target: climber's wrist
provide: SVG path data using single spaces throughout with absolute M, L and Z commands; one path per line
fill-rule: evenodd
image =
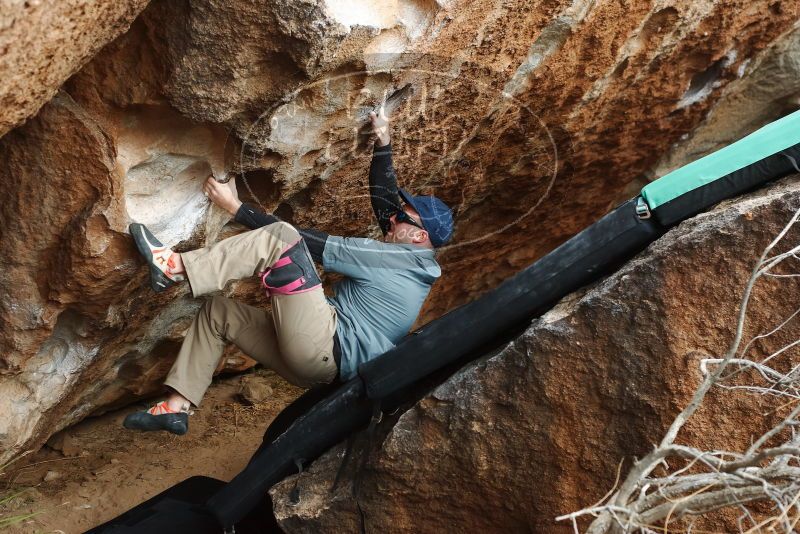
M 222 207 L 231 215 L 235 217 L 243 203 L 238 199 L 232 199 L 227 205 Z

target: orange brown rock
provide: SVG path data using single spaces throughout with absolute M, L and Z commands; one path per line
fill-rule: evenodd
M 0 136 L 22 123 L 36 112 L 57 93 L 60 86 L 89 60 L 107 43 L 127 30 L 133 20 L 147 4 L 149 0 L 23 0 L 1 0 L 0 5 L 0 72 L 3 76 L 0 85 Z

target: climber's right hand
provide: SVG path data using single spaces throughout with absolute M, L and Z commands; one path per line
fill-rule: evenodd
M 232 215 L 235 216 L 242 203 L 238 198 L 238 194 L 236 190 L 235 179 L 232 179 L 226 183 L 220 183 L 212 176 L 208 177 L 203 186 L 203 192 L 212 202 Z
M 390 144 L 390 129 L 388 116 L 385 113 L 385 108 L 382 104 L 378 112 L 370 111 L 369 115 L 373 130 L 373 132 L 378 136 L 378 146 L 384 146 Z

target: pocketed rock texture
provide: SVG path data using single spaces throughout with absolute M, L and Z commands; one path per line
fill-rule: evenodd
M 291 222 L 344 235 L 376 235 L 365 190 L 370 148 L 367 113 L 384 100 L 393 118 L 395 161 L 402 185 L 418 193 L 436 193 L 457 209 L 455 239 L 439 256 L 445 274 L 435 287 L 419 321 L 426 321 L 481 294 L 600 217 L 622 197 L 632 195 L 673 144 L 696 129 L 723 95 L 748 95 L 768 67 L 777 73 L 795 38 L 798 3 L 775 0 L 620 2 L 610 0 L 494 1 L 399 0 L 395 2 L 153 0 L 124 32 L 71 77 L 35 116 L 0 139 L 0 408 L 0 463 L 43 443 L 49 435 L 89 415 L 157 391 L 199 302 L 189 298 L 185 288 L 155 296 L 145 287 L 146 273 L 126 231 L 131 220 L 148 223 L 169 244 L 184 249 L 202 245 L 239 231 L 199 193 L 205 177 L 236 178 L 241 194 Z M 45 3 L 25 2 L 3 13 L 2 46 L 9 42 L 0 85 L 12 98 L 3 109 L 8 127 L 31 115 L 65 78 L 142 7 L 139 2 L 59 3 L 71 15 L 50 21 Z M 771 112 L 751 118 L 750 129 L 794 108 L 795 76 L 783 76 L 756 100 Z M 252 282 L 232 285 L 229 292 L 263 306 Z M 22 53 L 29 53 L 35 71 L 14 68 Z M 230 354 L 231 367 L 247 366 L 239 354 Z M 53 22 L 60 30 L 38 31 Z
M 133 20 L 147 4 L 147 0 L 0 0 L 0 73 L 4 74 L 0 88 L 0 137 L 29 117 L 54 96 L 60 86 L 98 52 L 107 43 L 127 30 Z
M 719 99 L 699 126 L 685 136 L 671 150 L 664 154 L 659 162 L 648 175 L 653 178 L 657 178 L 684 164 L 738 140 L 762 125 L 782 117 L 788 109 L 797 108 L 800 104 L 800 29 L 795 28 L 770 45 L 758 62 L 749 69 L 747 76 L 729 85 L 722 91 Z
M 800 206 L 800 177 L 795 176 L 769 189 L 724 205 L 681 224 L 611 276 L 584 291 L 569 296 L 500 351 L 467 366 L 377 430 L 368 464 L 361 472 L 359 497 L 367 532 L 572 532 L 571 524 L 555 523 L 554 517 L 594 504 L 613 486 L 617 467 L 624 460 L 623 477 L 634 458 L 643 456 L 658 442 L 678 411 L 685 407 L 700 379 L 699 359 L 722 356 L 733 338 L 739 300 L 758 256 Z M 332 494 L 330 488 L 342 461 L 343 447 L 337 446 L 314 463 L 304 474 L 287 478 L 271 489 L 277 518 L 285 532 L 356 532 L 361 528 L 350 485 L 358 460 L 351 460 L 344 483 Z M 678 441 L 706 450 L 744 450 L 771 419 L 768 413 L 784 401 L 715 391 L 681 433 Z M 744 339 L 772 329 L 797 309 L 797 281 L 769 279 L 756 286 Z M 797 338 L 800 327 L 796 325 L 757 346 L 756 353 L 766 355 Z M 785 354 L 772 363 L 786 370 L 797 364 L 797 354 Z M 796 246 L 800 233 L 794 230 L 778 250 Z M 715 523 L 705 531 L 732 532 L 735 525 Z M 299 488 L 300 502 L 292 503 L 292 489 Z M 363 433 L 355 450 L 364 448 Z

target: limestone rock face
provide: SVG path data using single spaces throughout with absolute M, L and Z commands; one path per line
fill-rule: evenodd
M 61 85 L 100 50 L 107 43 L 127 30 L 133 20 L 147 4 L 149 0 L 61 0 L 57 1 L 29 0 L 1 0 L 0 5 L 0 72 L 4 76 L 0 85 L 0 137 L 34 114 L 53 97 Z
M 469 365 L 424 396 L 402 415 L 391 417 L 376 434 L 358 494 L 369 532 L 572 532 L 572 525 L 554 523 L 554 517 L 594 504 L 613 486 L 618 465 L 624 460 L 623 477 L 634 457 L 642 457 L 661 438 L 674 417 L 688 402 L 700 380 L 699 360 L 724 354 L 734 336 L 739 300 L 758 256 L 800 206 L 800 177 L 796 176 L 769 189 L 720 207 L 681 224 L 613 275 L 586 290 L 570 296 L 532 324 L 525 333 L 498 352 Z M 276 515 L 285 532 L 352 532 L 361 528 L 350 484 L 359 460 L 352 460 L 345 480 L 334 493 L 329 492 L 345 451 L 341 445 L 324 454 L 305 474 L 292 476 L 271 488 Z M 756 397 L 716 392 L 683 430 L 679 441 L 707 450 L 743 450 L 770 420 L 766 403 Z M 744 339 L 771 329 L 796 309 L 797 282 L 757 284 Z M 800 328 L 795 326 L 775 339 L 764 340 L 758 352 L 766 355 L 797 338 Z M 290 492 L 299 487 L 300 503 L 291 503 Z M 791 358 L 772 363 L 791 369 Z M 357 441 L 356 451 L 365 449 L 363 434 Z M 799 236 L 796 231 L 787 241 L 794 247 Z
M 662 156 L 661 160 L 648 174 L 654 178 L 661 176 L 684 164 L 738 140 L 763 124 L 780 118 L 787 110 L 796 108 L 800 102 L 800 29 L 793 29 L 771 44 L 755 64 L 749 67 L 747 76 L 727 86 L 722 92 L 718 101 L 700 125 Z
M 14 450 L 33 438 L 51 434 L 63 422 L 73 421 L 114 400 L 152 389 L 151 379 L 139 372 L 136 355 L 154 355 L 175 343 L 175 329 L 181 320 L 188 321 L 198 305 L 185 298 L 159 299 L 169 319 L 159 321 L 158 299 L 140 298 L 131 310 L 130 301 L 144 280 L 129 239 L 113 226 L 122 228 L 124 212 L 115 194 L 122 186 L 119 175 L 115 173 L 115 150 L 107 137 L 85 111 L 66 95 L 59 95 L 24 127 L 7 135 L 0 149 L 0 174 L 14 177 L 15 188 L 2 188 L 3 221 L 2 318 L 2 344 L 4 348 L 0 401 L 4 414 L 0 431 L 4 454 Z M 118 385 L 112 397 L 103 397 L 102 390 L 116 380 Z M 125 336 L 112 339 L 107 337 L 110 332 L 125 330 Z M 114 371 L 111 376 L 103 376 L 110 366 Z M 101 351 L 107 358 L 97 358 Z
M 2 103 L 0 134 L 33 113 L 73 73 L 35 117 L 0 138 L 0 405 L 0 463 L 45 441 L 49 435 L 85 416 L 157 391 L 198 303 L 181 288 L 154 297 L 145 286 L 146 273 L 126 232 L 130 221 L 146 222 L 168 244 L 184 249 L 211 243 L 239 230 L 199 190 L 205 177 L 234 178 L 241 195 L 295 224 L 343 235 L 380 235 L 373 224 L 365 185 L 372 144 L 366 126 L 368 112 L 384 101 L 393 119 L 395 161 L 401 185 L 417 193 L 436 193 L 457 210 L 455 240 L 438 256 L 444 272 L 421 315 L 421 323 L 486 291 L 604 214 L 622 197 L 631 196 L 658 165 L 680 165 L 691 153 L 660 163 L 670 147 L 710 118 L 702 138 L 715 139 L 711 110 L 753 101 L 771 111 L 750 116 L 749 129 L 793 108 L 797 76 L 780 74 L 795 50 L 797 6 L 774 0 L 633 2 L 557 0 L 553 2 L 474 0 L 321 1 L 153 0 L 131 24 L 143 2 L 76 3 L 10 2 L 0 18 Z M 254 304 L 266 304 L 251 281 L 231 286 L 228 292 Z M 230 353 L 221 365 L 241 369 L 252 363 Z M 16 68 L 24 53 L 31 53 L 30 70 Z M 96 52 L 129 24 L 130 29 Z

